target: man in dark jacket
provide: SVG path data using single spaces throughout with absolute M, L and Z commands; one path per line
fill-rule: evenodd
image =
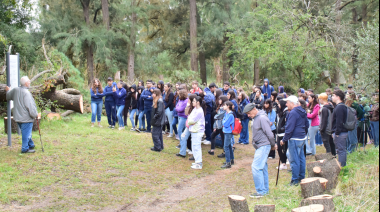
M 332 117 L 334 109 L 334 106 L 328 100 L 329 96 L 325 93 L 323 93 L 318 96 L 320 102 L 323 106 L 320 124 L 320 131 L 322 138 L 322 140 L 326 149 L 326 153 L 331 153 L 335 156 L 336 155 L 336 151 L 335 146 L 332 135 Z
M 342 167 L 346 167 L 347 155 L 347 145 L 346 140 L 348 135 L 348 131 L 344 126 L 345 121 L 346 123 L 347 117 L 347 108 L 345 104 L 344 103 L 345 95 L 343 91 L 341 90 L 335 90 L 332 97 L 333 102 L 337 105 L 334 110 L 333 117 L 333 123 L 332 128 L 334 141 L 339 158 L 339 162 L 340 162 Z
M 153 81 L 151 80 L 147 80 L 146 84 L 147 88 L 145 89 L 141 95 L 141 97 L 144 101 L 144 114 L 146 115 L 147 125 L 147 131 L 144 132 L 148 133 L 151 133 L 151 114 L 153 102 L 152 94 L 154 89 L 155 89 L 153 86 Z
M 113 94 L 113 88 L 116 88 L 117 86 L 117 85 L 110 76 L 107 81 L 108 85 L 104 88 L 104 95 L 106 96 L 105 101 L 105 107 L 109 125 L 109 128 L 115 129 L 115 123 L 117 122 L 116 113 L 116 107 L 115 100 Z
M 285 130 L 285 135 L 281 143 L 283 146 L 284 142 L 288 142 L 289 153 L 288 157 L 291 165 L 292 171 L 292 178 L 290 186 L 298 186 L 301 180 L 305 179 L 306 167 L 306 158 L 304 152 L 304 146 L 306 145 L 309 122 L 307 118 L 307 113 L 300 105 L 298 98 L 295 96 L 291 96 L 283 100 L 287 102 L 287 106 L 290 112 L 287 118 Z
M 202 143 L 206 145 L 211 145 L 211 135 L 213 131 L 212 126 L 212 120 L 211 116 L 213 111 L 213 106 L 215 103 L 215 98 L 214 93 L 216 89 L 216 85 L 215 83 L 211 83 L 208 88 L 206 88 L 204 89 L 204 93 L 205 95 L 204 100 L 207 106 L 206 110 L 205 121 L 205 130 L 206 138 Z
M 223 95 L 227 96 L 228 92 L 230 91 L 234 91 L 236 95 L 237 91 L 230 88 L 230 84 L 227 80 L 225 83 L 224 81 L 224 85 L 223 88 L 219 88 L 222 90 L 223 94 Z

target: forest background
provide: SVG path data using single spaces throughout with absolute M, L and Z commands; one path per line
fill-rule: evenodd
M 67 72 L 66 83 L 61 88 L 71 87 L 80 90 L 89 101 L 88 88 L 94 78 L 99 78 L 104 84 L 108 77 L 118 76 L 130 85 L 140 80 L 159 79 L 174 83 L 178 81 L 188 83 L 196 79 L 204 84 L 214 82 L 221 85 L 224 80 L 247 89 L 253 85 L 261 85 L 264 78 L 269 78 L 273 86 L 284 85 L 287 92 L 295 93 L 298 88 L 313 89 L 322 93 L 326 88 L 354 84 L 357 89 L 366 88 L 368 93 L 375 91 L 379 85 L 379 0 L 321 0 L 317 1 L 295 0 L 265 0 L 259 1 L 243 0 L 65 0 L 0 0 L 0 83 L 5 83 L 5 54 L 12 44 L 11 54 L 20 53 L 22 74 L 32 78 L 42 72 L 44 77 L 36 79 L 32 85 L 40 84 L 57 72 Z

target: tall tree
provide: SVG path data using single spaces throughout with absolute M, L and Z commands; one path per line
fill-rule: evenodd
M 110 28 L 110 24 L 109 11 L 109 7 L 108 0 L 102 0 L 102 8 L 103 18 L 103 22 L 107 29 L 108 31 Z
M 191 70 L 195 72 L 198 72 L 198 50 L 197 45 L 198 47 L 197 38 L 197 7 L 196 0 L 189 0 L 190 6 L 190 41 L 191 61 Z
M 131 6 L 132 10 L 132 14 L 131 18 L 132 20 L 132 24 L 130 32 L 130 44 L 129 48 L 128 67 L 128 77 L 129 81 L 133 81 L 135 78 L 135 74 L 134 70 L 135 66 L 135 55 L 136 37 L 136 29 L 137 15 L 135 10 L 136 8 L 136 0 L 132 0 Z
M 94 47 L 92 41 L 92 39 L 88 39 L 86 40 L 87 60 L 87 66 L 88 80 L 88 84 L 89 86 L 92 82 L 94 78 Z M 87 27 L 90 27 L 90 4 L 91 0 L 81 0 L 81 2 L 83 10 L 83 14 Z

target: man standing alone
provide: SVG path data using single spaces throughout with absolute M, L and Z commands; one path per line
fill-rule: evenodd
M 253 145 L 256 150 L 253 163 L 252 164 L 252 172 L 256 189 L 256 193 L 249 196 L 252 198 L 261 198 L 269 193 L 269 187 L 268 166 L 267 162 L 269 153 L 271 149 L 274 150 L 275 148 L 275 139 L 271 129 L 271 125 L 268 117 L 265 112 L 256 108 L 256 105 L 251 103 L 247 105 L 244 109 L 243 113 L 248 115 L 249 118 L 253 119 L 252 130 L 253 137 L 252 141 Z
M 304 152 L 304 146 L 306 145 L 309 122 L 307 118 L 307 113 L 300 105 L 298 98 L 295 96 L 291 96 L 283 100 L 287 102 L 287 106 L 290 112 L 287 119 L 285 130 L 285 135 L 281 143 L 282 147 L 285 143 L 283 142 L 288 142 L 288 146 L 289 156 L 288 158 L 291 165 L 292 173 L 292 178 L 290 186 L 298 186 L 301 180 L 305 179 L 306 169 L 306 158 Z
M 20 79 L 21 87 L 17 87 L 10 90 L 10 88 L 6 87 L 7 92 L 6 97 L 7 101 L 11 100 L 14 102 L 13 117 L 15 121 L 21 129 L 22 135 L 22 149 L 21 153 L 35 153 L 35 145 L 32 139 L 32 131 L 34 120 L 39 116 L 36 105 L 34 99 L 32 95 L 29 91 L 30 83 L 29 77 L 25 76 Z

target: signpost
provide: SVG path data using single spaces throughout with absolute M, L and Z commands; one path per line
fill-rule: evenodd
M 19 54 L 17 53 L 16 55 L 12 55 L 11 56 L 10 51 L 6 53 L 6 59 L 7 71 L 6 69 L 7 77 L 7 86 L 11 88 L 19 87 L 20 81 L 19 71 L 20 67 L 19 58 Z M 11 136 L 12 132 L 11 127 L 11 110 L 13 107 L 13 102 L 8 100 L 7 105 L 7 126 L 8 142 L 8 146 L 11 146 L 12 144 Z

